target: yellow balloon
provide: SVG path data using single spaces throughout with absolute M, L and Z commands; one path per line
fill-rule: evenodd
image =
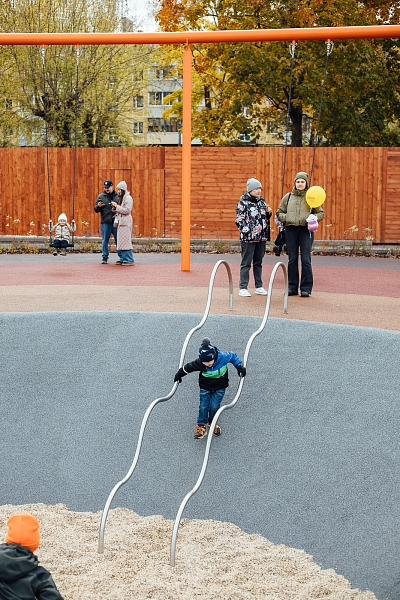
M 321 206 L 324 202 L 326 198 L 326 192 L 322 187 L 318 186 L 311 186 L 306 193 L 306 201 L 308 205 L 312 208 L 316 208 Z

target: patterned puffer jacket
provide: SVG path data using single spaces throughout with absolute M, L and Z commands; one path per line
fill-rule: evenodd
M 266 203 L 263 197 L 255 198 L 246 192 L 240 199 L 236 207 L 236 225 L 240 231 L 240 240 L 243 242 L 249 242 L 270 241 L 270 224 L 269 226 L 270 215 L 266 209 Z

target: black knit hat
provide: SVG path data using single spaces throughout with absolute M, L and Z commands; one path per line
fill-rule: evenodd
M 209 362 L 215 359 L 217 353 L 215 347 L 211 345 L 210 339 L 208 338 L 204 338 L 201 343 L 201 345 L 199 349 L 199 358 L 201 362 Z

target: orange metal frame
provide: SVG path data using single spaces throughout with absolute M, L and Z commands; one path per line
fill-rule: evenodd
M 182 236 L 181 271 L 190 271 L 190 216 L 191 194 L 191 97 L 192 75 L 192 56 L 190 44 L 197 43 L 214 43 L 317 40 L 382 38 L 400 38 L 400 25 L 308 28 L 212 31 L 165 32 L 138 33 L 0 33 L 0 45 L 82 45 L 157 44 L 184 44 L 183 63 L 183 107 L 182 144 Z

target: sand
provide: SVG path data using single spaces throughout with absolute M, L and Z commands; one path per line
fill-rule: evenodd
M 0 505 L 0 539 L 5 539 L 7 519 L 16 512 L 30 512 L 36 515 L 41 525 L 41 545 L 37 552 L 40 564 L 51 572 L 58 588 L 65 600 L 138 600 L 142 599 L 165 600 L 188 600 L 199 599 L 242 600 L 261 598 L 268 600 L 308 600 L 322 598 L 326 600 L 377 600 L 372 592 L 353 589 L 348 581 L 332 569 L 322 570 L 305 551 L 281 545 L 275 545 L 259 535 L 248 535 L 232 523 L 183 519 L 178 534 L 174 569 L 169 565 L 170 547 L 173 522 L 161 516 L 142 517 L 127 509 L 117 508 L 109 511 L 105 532 L 105 547 L 103 555 L 98 553 L 98 537 L 101 514 L 72 512 L 64 505 L 31 504 L 20 506 Z

